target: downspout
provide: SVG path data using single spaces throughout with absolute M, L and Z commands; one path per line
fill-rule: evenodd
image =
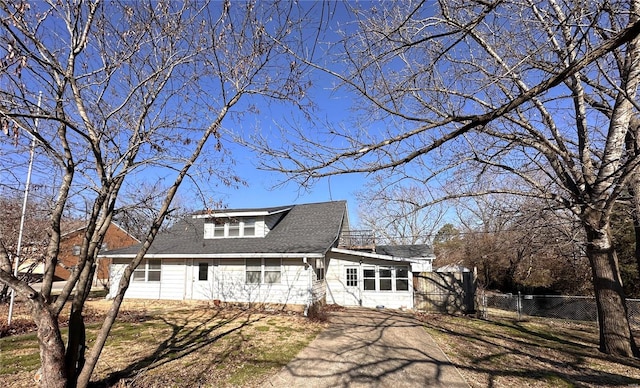
M 313 302 L 313 298 L 312 291 L 313 283 L 311 273 L 309 270 L 310 266 L 307 257 L 303 257 L 303 259 L 302 260 L 305 266 L 305 271 L 307 271 L 308 287 L 307 291 L 308 293 L 307 304 L 306 302 L 305 307 L 303 315 L 308 318 L 309 310 Z

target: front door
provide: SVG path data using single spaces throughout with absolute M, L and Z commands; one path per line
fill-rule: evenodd
M 215 268 L 213 260 L 206 260 L 193 260 L 192 273 L 192 299 L 203 299 L 210 300 L 217 299 L 217 293 L 214 286 L 214 268 Z

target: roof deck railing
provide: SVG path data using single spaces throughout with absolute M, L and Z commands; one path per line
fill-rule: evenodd
M 342 231 L 339 242 L 339 247 L 343 248 L 360 250 L 364 249 L 371 250 L 375 249 L 376 242 L 374 232 L 371 230 L 352 230 L 348 231 Z

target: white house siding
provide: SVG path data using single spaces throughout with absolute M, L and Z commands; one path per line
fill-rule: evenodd
M 185 290 L 186 299 L 205 300 L 214 300 L 219 299 L 218 292 L 216 288 L 216 280 L 217 268 L 219 264 L 219 260 L 209 259 L 195 259 L 191 260 L 187 260 L 186 277 L 186 292 Z M 207 280 L 199 280 L 199 263 L 208 263 Z
M 310 301 L 310 286 L 311 284 L 310 277 L 313 273 L 313 268 L 305 266 L 302 258 L 283 259 L 282 262 L 283 271 L 281 284 L 274 288 L 264 295 L 266 298 L 279 300 L 275 303 L 303 305 Z
M 213 286 L 213 294 L 217 295 L 219 300 L 226 302 L 259 303 L 267 303 L 303 305 L 307 303 L 309 296 L 309 286 L 308 275 L 301 258 L 297 259 L 282 259 L 281 274 L 281 282 L 277 284 L 246 284 L 246 268 L 244 259 L 220 259 L 219 264 L 215 269 L 215 280 Z
M 344 257 L 336 257 L 336 255 L 330 257 L 326 275 L 327 293 L 327 303 L 337 304 L 347 306 L 355 306 L 360 305 L 366 307 L 374 307 L 383 306 L 387 308 L 413 308 L 413 297 L 412 276 L 409 263 L 373 259 L 364 257 L 360 258 Z M 374 291 L 364 290 L 363 275 L 363 268 L 372 267 L 377 269 L 381 267 L 396 267 L 398 266 L 405 266 L 409 268 L 408 280 L 409 284 L 408 291 Z M 346 274 L 348 268 L 353 268 L 357 273 L 357 287 L 351 287 L 347 285 Z
M 184 300 L 186 296 L 186 270 L 187 266 L 185 265 L 187 260 L 183 259 L 163 259 L 161 268 L 160 299 Z
M 132 280 L 125 294 L 125 298 L 154 299 L 160 299 L 161 282 L 150 282 L 134 281 Z M 110 298 L 115 296 L 123 272 L 126 266 L 130 263 L 131 259 L 114 259 L 110 267 L 110 280 L 111 288 L 108 297 Z M 144 265 L 144 261 L 143 263 L 140 265 Z
M 246 284 L 246 268 L 244 259 L 162 259 L 161 282 L 131 282 L 130 286 L 125 295 L 126 298 L 156 299 L 198 299 L 211 300 L 216 299 L 224 302 L 257 303 L 269 303 L 291 305 L 305 305 L 311 301 L 312 276 L 313 268 L 306 269 L 302 257 L 294 259 L 282 259 L 281 274 L 281 282 L 277 284 Z M 117 285 L 120 280 L 121 274 L 129 260 L 115 259 L 111 267 L 111 276 L 112 284 Z M 198 263 L 209 260 L 209 282 L 198 282 Z M 116 294 L 113 288 L 111 298 Z

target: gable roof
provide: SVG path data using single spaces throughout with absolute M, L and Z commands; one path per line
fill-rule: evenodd
M 327 202 L 256 209 L 225 209 L 211 214 L 255 213 L 262 211 L 283 211 L 283 216 L 265 237 L 229 238 L 204 239 L 204 224 L 206 219 L 202 213 L 181 220 L 165 232 L 158 235 L 147 253 L 146 257 L 230 257 L 254 254 L 323 254 L 336 244 L 344 220 L 347 215 L 346 201 Z M 132 247 L 112 251 L 100 256 L 107 257 L 130 257 L 137 254 L 140 244 Z
M 86 223 L 81 226 L 66 232 L 62 233 L 61 238 L 62 239 L 64 240 L 77 233 L 83 231 L 87 229 L 87 227 Z M 114 227 L 118 228 L 120 230 L 129 237 L 134 240 L 138 242 L 140 242 L 140 240 L 139 240 L 125 229 L 115 222 L 111 220 L 109 227 L 109 228 Z

